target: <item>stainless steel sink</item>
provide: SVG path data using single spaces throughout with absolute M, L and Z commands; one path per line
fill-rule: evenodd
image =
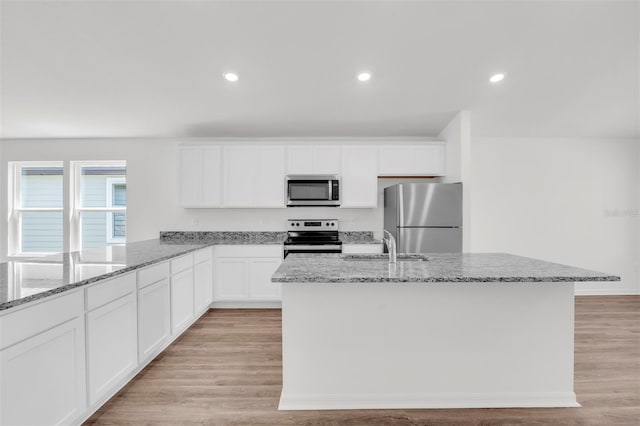
M 347 254 L 343 255 L 343 259 L 347 261 L 389 261 L 389 255 L 386 253 L 382 254 Z M 404 254 L 397 254 L 397 261 L 427 261 L 428 259 L 425 255 L 419 254 L 406 253 Z

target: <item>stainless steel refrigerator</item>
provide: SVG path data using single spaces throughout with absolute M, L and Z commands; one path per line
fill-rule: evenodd
M 449 253 L 462 251 L 462 184 L 424 183 L 401 183 L 384 189 L 384 229 L 388 231 L 396 238 L 397 253 Z

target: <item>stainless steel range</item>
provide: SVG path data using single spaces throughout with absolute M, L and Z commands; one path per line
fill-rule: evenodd
M 287 226 L 288 232 L 288 237 L 284 244 L 284 257 L 291 253 L 342 253 L 342 243 L 339 239 L 338 230 L 338 219 L 290 219 Z

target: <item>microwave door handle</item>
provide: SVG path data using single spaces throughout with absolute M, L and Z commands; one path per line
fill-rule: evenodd
M 329 194 L 328 198 L 329 202 L 331 200 L 333 200 L 333 189 L 332 180 L 328 180 L 328 190 L 329 188 L 328 194 Z

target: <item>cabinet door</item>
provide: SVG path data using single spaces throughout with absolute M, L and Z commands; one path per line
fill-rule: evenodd
M 171 276 L 171 324 L 172 334 L 174 335 L 184 330 L 190 323 L 194 316 L 194 296 L 193 273 L 193 268 L 190 268 Z
M 157 354 L 171 336 L 170 317 L 170 290 L 169 279 L 165 278 L 159 282 L 144 288 L 138 292 L 138 328 L 139 332 L 138 341 L 138 355 L 141 362 Z
M 0 425 L 30 425 L 69 424 L 74 422 L 86 408 L 85 349 L 85 335 L 84 318 L 79 317 L 0 351 L 0 371 L 2 375 L 0 382 Z
M 178 157 L 179 157 L 178 185 L 179 195 L 178 193 L 179 205 L 182 207 L 197 207 L 199 204 L 199 155 L 197 147 L 179 147 Z
M 251 207 L 253 202 L 254 184 L 254 176 L 255 160 L 256 154 L 253 147 L 243 146 L 224 146 L 224 153 L 223 162 L 224 176 L 223 205 L 226 207 Z
M 194 268 L 194 286 L 195 284 L 194 297 L 195 313 L 199 314 L 208 308 L 212 300 L 212 291 L 213 287 L 212 282 L 213 281 L 212 274 L 212 263 L 210 259 L 201 263 L 196 264 Z
M 120 383 L 137 365 L 137 329 L 136 296 L 135 292 L 94 310 L 87 314 L 87 336 L 89 399 L 90 404 L 94 404 L 114 390 Z
M 214 271 L 215 275 L 214 290 L 214 301 L 235 300 L 245 300 L 248 296 L 248 282 L 249 278 L 248 267 L 248 260 L 241 258 L 218 258 L 215 264 Z
M 337 145 L 315 145 L 313 148 L 313 173 L 320 174 L 341 174 L 341 147 Z
M 221 167 L 222 163 L 220 146 L 208 146 L 199 148 L 200 160 L 199 174 L 200 192 L 199 196 L 200 198 L 199 207 L 220 207 L 222 202 L 221 198 L 222 184 L 222 172 Z
M 284 159 L 285 155 L 283 146 L 267 146 L 263 147 L 254 147 L 256 158 L 254 170 L 254 199 L 252 205 L 254 207 L 284 207 L 285 180 L 284 163 Z
M 271 278 L 283 260 L 279 258 L 255 258 L 250 260 L 249 265 L 249 297 L 253 300 L 281 300 L 281 287 L 279 283 L 272 283 Z
M 379 166 L 378 171 L 379 175 L 409 175 L 413 173 L 413 166 L 414 162 L 412 145 L 383 145 L 379 147 Z
M 446 167 L 446 145 L 437 145 L 433 145 L 415 146 L 413 150 L 413 173 L 417 175 L 423 175 L 444 176 Z
M 309 145 L 293 145 L 287 147 L 287 174 L 312 174 L 314 171 L 313 167 L 314 163 L 313 152 L 313 147 Z
M 342 151 L 342 199 L 341 206 L 355 208 L 373 208 L 377 207 L 377 146 L 343 146 Z

